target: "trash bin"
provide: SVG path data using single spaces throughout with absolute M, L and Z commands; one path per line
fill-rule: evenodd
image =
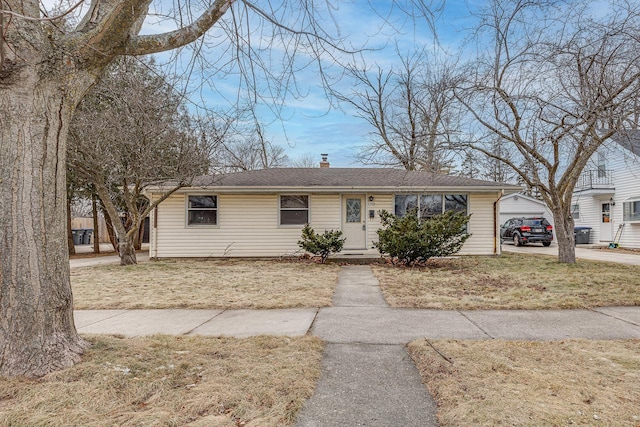
M 73 244 L 76 245 L 81 245 L 82 243 L 83 233 L 84 235 L 83 230 L 79 229 L 72 229 Z
M 589 244 L 590 240 L 590 235 L 591 227 L 574 227 L 574 231 L 575 241 L 576 244 Z
M 82 243 L 86 245 L 87 245 L 91 243 L 91 234 L 92 236 L 93 229 L 83 229 L 84 234 L 83 232 Z

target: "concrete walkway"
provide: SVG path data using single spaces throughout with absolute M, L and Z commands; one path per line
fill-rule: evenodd
M 587 247 L 576 246 L 576 258 L 589 260 L 602 261 L 635 265 L 640 265 L 640 253 L 636 254 L 632 253 L 626 253 L 616 249 L 610 249 L 594 247 L 587 248 Z M 554 256 L 558 256 L 558 247 L 556 243 L 548 247 L 544 247 L 537 244 L 528 245 L 519 247 L 506 243 L 502 245 L 502 250 L 506 252 L 526 253 L 530 254 L 533 253 Z
M 361 329 L 369 319 L 360 319 L 355 315 L 336 328 L 322 328 L 322 333 L 318 334 L 318 323 L 327 324 L 321 320 L 312 328 L 312 333 L 325 337 L 327 342 L 323 359 L 322 374 L 314 394 L 300 413 L 297 427 L 377 426 L 436 426 L 436 404 L 421 383 L 420 375 L 403 345 L 399 343 L 391 345 L 374 339 L 365 344 L 354 332 Z M 334 308 L 349 311 L 353 309 L 389 310 L 378 284 L 369 266 L 351 266 L 342 268 L 333 301 Z M 332 313 L 322 309 L 319 315 L 326 319 L 333 319 Z M 370 330 L 374 335 L 378 325 L 372 324 Z M 345 332 L 351 339 L 344 339 Z

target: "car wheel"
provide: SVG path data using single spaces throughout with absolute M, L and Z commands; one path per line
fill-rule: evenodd
M 520 236 L 518 234 L 514 234 L 513 239 L 514 246 L 519 247 L 519 246 L 523 246 L 523 244 L 520 239 Z
M 551 244 L 551 242 L 542 242 L 543 246 L 545 247 L 549 247 Z

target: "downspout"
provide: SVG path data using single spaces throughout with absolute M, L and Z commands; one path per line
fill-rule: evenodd
M 493 212 L 494 216 L 493 221 L 494 246 L 493 255 L 498 255 L 498 242 L 500 237 L 498 234 L 498 214 L 499 216 L 498 209 L 498 204 L 501 199 L 504 195 L 504 189 L 502 189 L 498 198 L 493 204 Z
M 152 234 L 151 245 L 150 258 L 154 260 L 157 259 L 157 250 L 158 216 L 158 206 L 155 206 L 152 212 L 153 214 Z

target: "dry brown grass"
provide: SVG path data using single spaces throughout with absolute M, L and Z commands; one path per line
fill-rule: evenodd
M 100 309 L 221 308 L 238 309 L 242 308 L 263 309 L 330 306 L 332 297 L 337 281 L 338 266 L 302 262 L 237 260 L 163 260 L 124 267 L 112 265 L 73 269 L 71 275 L 75 309 Z
M 320 372 L 320 363 L 323 345 L 319 339 L 310 337 L 296 338 L 260 337 L 240 340 L 215 338 L 158 336 L 144 339 L 122 339 L 101 336 L 89 338 L 93 345 L 85 354 L 83 363 L 39 380 L 0 379 L 0 426 L 141 426 L 146 425 L 189 426 L 285 426 L 293 424 L 297 412 L 312 393 Z
M 380 282 L 386 300 L 393 307 L 448 309 L 545 309 L 640 305 L 640 266 L 636 266 L 581 260 L 574 264 L 560 264 L 555 257 L 508 253 L 498 257 L 465 257 L 430 261 L 430 268 L 405 268 L 386 265 L 373 266 L 374 273 Z
M 442 427 L 468 425 L 551 426 L 579 425 L 610 426 L 640 426 L 640 340 L 600 341 L 570 340 L 559 342 L 454 341 L 433 341 L 433 346 L 454 363 L 448 362 L 423 340 L 409 344 L 409 350 L 438 406 L 438 419 Z

